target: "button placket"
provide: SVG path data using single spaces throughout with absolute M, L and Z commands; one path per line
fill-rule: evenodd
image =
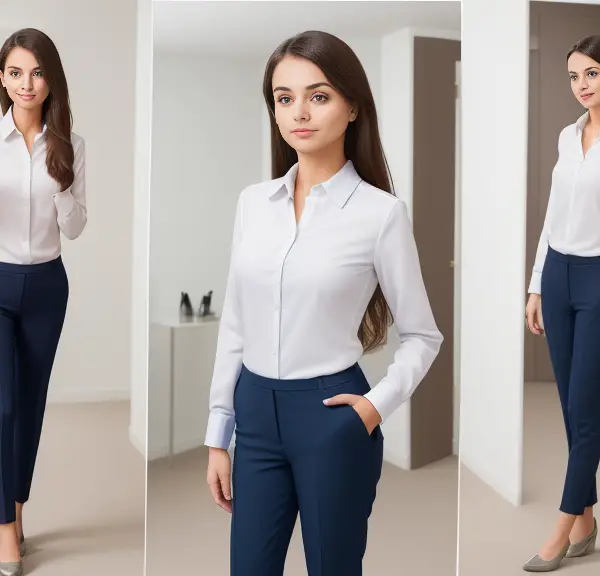
M 282 252 L 281 259 L 279 267 L 278 282 L 275 292 L 274 313 L 274 347 L 272 355 L 277 358 L 277 368 L 276 372 L 278 377 L 280 377 L 280 359 L 281 337 L 281 326 L 282 292 L 283 274 L 287 258 L 297 239 L 298 235 L 298 226 L 296 222 L 293 200 L 289 198 L 287 207 L 290 220 L 293 225 L 293 234 L 289 243 Z

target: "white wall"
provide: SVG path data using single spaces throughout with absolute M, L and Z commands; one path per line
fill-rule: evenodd
M 202 294 L 214 289 L 213 308 L 220 311 L 224 295 L 234 214 L 238 195 L 245 186 L 261 180 L 262 172 L 260 103 L 261 99 L 261 79 L 248 63 L 189 55 L 176 56 L 157 53 L 154 62 L 154 80 L 150 262 L 150 314 L 153 321 L 177 317 L 181 290 L 189 292 L 193 305 L 197 310 Z
M 523 358 L 525 286 L 525 233 L 529 40 L 529 5 L 527 0 L 505 0 L 501 3 L 463 0 L 462 112 L 463 116 L 462 207 L 461 390 L 460 461 L 511 502 L 518 505 L 522 499 Z M 492 61 L 494 74 L 486 74 Z M 506 42 L 506 30 L 510 30 L 510 42 Z M 482 74 L 485 88 L 482 92 Z
M 88 3 L 77 0 L 62 0 L 60 8 L 44 0 L 30 0 L 26 2 L 1 2 L 2 28 L 10 32 L 23 27 L 37 27 L 47 33 L 57 45 L 67 74 L 74 118 L 74 130 L 86 139 L 86 172 L 89 222 L 84 234 L 74 242 L 64 240 L 64 259 L 70 282 L 70 298 L 65 325 L 52 377 L 49 401 L 98 400 L 129 397 L 130 375 L 130 325 L 131 291 L 134 122 L 136 1 L 132 0 L 106 0 L 90 9 Z
M 143 455 L 147 453 L 147 400 L 149 329 L 148 323 L 149 289 L 148 262 L 149 242 L 150 186 L 152 115 L 152 23 L 153 19 L 152 0 L 137 0 L 137 34 L 135 112 L 135 163 L 133 240 L 131 330 L 131 401 L 130 440 Z

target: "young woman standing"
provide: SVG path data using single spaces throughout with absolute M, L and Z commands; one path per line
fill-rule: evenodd
M 4 576 L 19 576 L 24 573 L 20 556 L 25 554 L 22 517 L 23 504 L 28 501 L 41 432 L 49 381 L 67 307 L 68 281 L 61 257 L 61 233 L 69 239 L 78 238 L 86 224 L 84 141 L 73 133 L 67 83 L 59 55 L 51 39 L 37 29 L 23 29 L 10 36 L 0 50 L 0 100 L 3 116 L 0 121 L 0 283 L 0 573 Z
M 545 330 L 562 408 L 569 450 L 568 465 L 558 521 L 551 536 L 536 555 L 525 564 L 524 569 L 531 572 L 546 572 L 556 570 L 565 556 L 578 557 L 593 551 L 597 534 L 597 527 L 592 508 L 597 502 L 596 479 L 600 454 L 600 35 L 583 38 L 571 49 L 567 56 L 568 72 L 574 95 L 586 110 L 585 114 L 561 132 L 559 139 L 559 158 L 553 173 L 552 186 L 544 226 L 539 243 L 529 291 L 530 295 L 526 310 L 527 324 L 532 333 L 539 335 Z
M 236 576 L 281 576 L 292 531 L 299 511 L 309 576 L 360 576 L 367 540 L 367 527 L 381 471 L 383 452 L 381 424 L 413 393 L 439 352 L 442 337 L 435 324 L 423 281 L 406 205 L 393 194 L 380 139 L 374 101 L 365 72 L 353 51 L 340 38 L 321 32 L 306 32 L 283 42 L 267 62 L 263 90 L 271 121 L 273 180 L 247 187 L 238 198 L 231 263 L 221 323 L 211 393 L 206 445 L 211 448 L 207 476 L 215 502 L 232 513 L 231 546 L 231 575 Z M 392 319 L 402 342 L 385 377 L 371 389 L 357 362 L 364 353 L 384 345 Z M 236 439 L 231 492 L 229 446 L 235 426 Z

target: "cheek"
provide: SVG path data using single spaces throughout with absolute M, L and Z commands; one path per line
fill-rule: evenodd
M 38 94 L 47 94 L 48 92 L 48 86 L 44 78 L 37 78 L 35 81 L 35 89 Z
M 348 119 L 345 110 L 333 107 L 327 110 L 324 109 L 321 118 L 323 125 L 327 129 L 328 135 L 333 138 L 337 138 L 344 133 L 348 125 Z

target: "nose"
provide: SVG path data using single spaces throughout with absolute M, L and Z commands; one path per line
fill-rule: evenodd
M 308 109 L 305 102 L 301 99 L 298 99 L 295 104 L 294 113 L 294 119 L 297 121 L 304 120 L 308 120 L 309 116 Z
M 24 74 L 23 77 L 23 82 L 22 86 L 23 90 L 27 91 L 31 91 L 33 88 L 33 81 L 30 75 Z

